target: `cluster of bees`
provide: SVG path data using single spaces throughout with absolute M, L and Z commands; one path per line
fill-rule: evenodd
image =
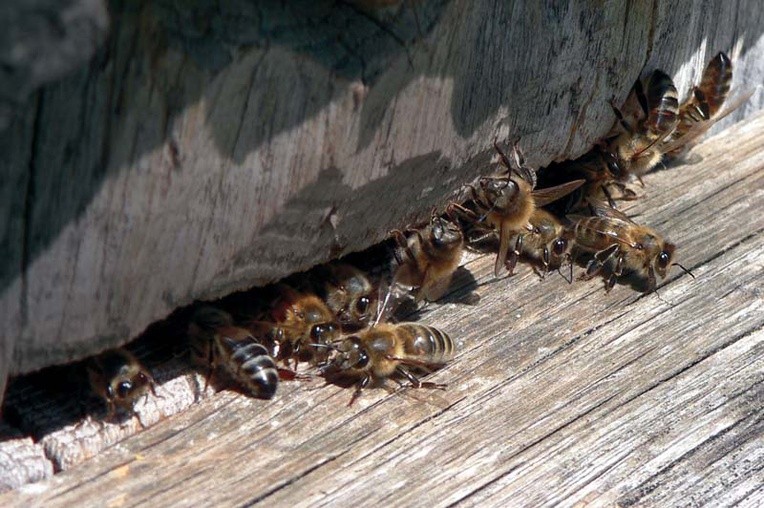
M 355 385 L 350 405 L 366 387 L 392 380 L 415 387 L 444 388 L 441 384 L 422 382 L 418 376 L 443 366 L 453 358 L 458 347 L 448 334 L 434 326 L 390 320 L 402 304 L 438 300 L 446 293 L 465 249 L 496 249 L 495 275 L 512 274 L 519 259 L 529 262 L 541 276 L 569 265 L 572 284 L 574 262 L 586 266 L 579 280 L 602 276 L 607 292 L 619 281 L 627 281 L 640 292 L 655 291 L 657 277 L 664 278 L 672 264 L 690 272 L 674 261 L 676 247 L 651 227 L 636 223 L 616 208 L 618 201 L 635 199 L 637 195 L 629 186 L 664 161 L 680 158 L 710 126 L 736 108 L 748 95 L 722 109 L 730 89 L 732 67 L 728 56 L 719 52 L 704 70 L 701 81 L 681 104 L 673 81 L 659 69 L 636 82 L 623 108 L 612 107 L 617 121 L 610 133 L 589 152 L 575 160 L 558 163 L 538 172 L 526 167 L 520 148 L 514 143 L 509 157 L 495 141 L 500 170 L 465 186 L 459 198 L 448 204 L 443 215 L 434 210 L 427 223 L 390 233 L 395 245 L 393 277 L 376 280 L 355 266 L 337 261 L 320 267 L 300 278 L 264 289 L 258 298 L 242 295 L 219 307 L 198 306 L 187 328 L 191 357 L 207 371 L 207 383 L 212 376 L 225 378 L 256 398 L 271 399 L 280 381 L 299 379 L 298 364 L 308 364 L 308 372 L 334 383 Z M 125 348 L 106 352 L 91 361 L 90 378 L 94 391 L 105 400 L 111 416 L 118 408 L 132 413 L 134 401 L 154 388 L 154 378 Z

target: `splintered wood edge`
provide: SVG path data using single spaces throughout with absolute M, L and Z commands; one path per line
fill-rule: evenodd
M 284 383 L 275 401 L 256 401 L 229 392 L 220 393 L 121 442 L 93 461 L 25 490 L 9 493 L 0 499 L 7 506 L 41 502 L 65 505 L 85 498 L 100 502 L 135 502 L 190 503 L 200 495 L 218 502 L 295 502 L 301 505 L 341 504 L 346 499 L 379 503 L 394 492 L 396 501 L 501 505 L 508 502 L 530 504 L 565 501 L 668 505 L 689 488 L 698 489 L 698 501 L 714 499 L 723 504 L 761 499 L 760 444 L 756 444 L 762 433 L 762 372 L 764 308 L 762 272 L 764 185 L 762 138 L 764 114 L 700 145 L 695 151 L 704 161 L 647 175 L 644 199 L 625 210 L 679 244 L 678 260 L 694 272 L 695 280 L 674 269 L 658 294 L 640 295 L 621 285 L 605 296 L 600 280 L 569 285 L 553 274 L 541 283 L 528 269 L 512 279 L 492 280 L 492 256 L 470 256 L 457 282 L 460 288 L 424 313 L 423 321 L 443 328 L 466 344 L 454 362 L 432 377 L 450 385 L 446 392 L 409 390 L 390 396 L 382 390 L 367 390 L 355 406 L 347 408 L 348 390 L 311 383 Z M 478 304 L 463 305 L 467 297 L 479 296 Z

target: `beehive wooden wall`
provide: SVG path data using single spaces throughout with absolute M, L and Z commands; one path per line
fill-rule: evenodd
M 125 342 L 179 306 L 267 282 L 381 240 L 389 229 L 422 217 L 464 183 L 486 169 L 494 137 L 519 138 L 532 167 L 581 154 L 608 130 L 613 120 L 608 100 L 622 101 L 642 69 L 663 68 L 685 92 L 714 52 L 738 48 L 735 87 L 760 84 L 764 75 L 764 12 L 757 1 L 578 2 L 554 7 L 537 2 L 485 0 L 408 1 L 375 10 L 373 2 L 133 1 L 61 1 L 28 13 L 20 1 L 8 2 L 0 13 L 6 21 L 24 20 L 49 39 L 11 30 L 0 43 L 0 54 L 19 57 L 3 68 L 0 146 L 1 325 L 0 378 L 83 357 Z M 59 55 L 56 72 L 32 73 L 35 54 Z M 731 121 L 759 109 L 764 99 L 759 90 Z M 88 39 L 75 39 L 87 15 Z M 66 72 L 62 79 L 29 90 Z

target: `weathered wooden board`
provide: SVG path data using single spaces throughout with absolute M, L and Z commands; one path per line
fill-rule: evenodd
M 466 181 L 485 170 L 493 138 L 520 138 L 533 166 L 580 154 L 608 130 L 613 120 L 609 100 L 622 100 L 643 68 L 663 67 L 685 92 L 713 53 L 740 45 L 734 84 L 738 88 L 763 81 L 764 13 L 756 1 L 653 2 L 591 2 L 554 6 L 537 2 L 471 1 L 406 1 L 381 10 L 363 10 L 350 3 L 328 1 L 253 2 L 208 0 L 140 2 L 112 0 L 111 37 L 87 67 L 34 95 L 0 136 L 0 225 L 0 334 L 0 386 L 6 372 L 19 373 L 79 358 L 130 339 L 180 305 L 259 284 L 379 241 L 390 230 L 423 215 Z M 759 91 L 737 116 L 759 110 L 764 98 Z
M 86 464 L 0 498 L 3 506 L 68 505 L 85 500 L 100 505 L 169 504 L 182 506 L 261 504 L 302 506 L 403 504 L 504 506 L 590 503 L 594 506 L 748 505 L 764 503 L 764 405 L 764 215 L 764 115 L 759 115 L 696 148 L 703 161 L 648 175 L 644 198 L 626 210 L 678 243 L 678 260 L 693 271 L 695 280 L 675 269 L 657 294 L 639 295 L 620 285 L 606 296 L 599 280 L 569 284 L 553 273 L 542 281 L 526 267 L 514 278 L 494 280 L 492 256 L 471 255 L 446 301 L 429 306 L 421 317 L 464 342 L 457 359 L 431 379 L 449 383 L 447 391 L 409 390 L 387 395 L 383 390 L 367 390 L 354 406 L 347 408 L 350 391 L 317 383 L 284 383 L 276 399 L 266 403 L 224 391 L 127 439 Z
M 32 93 L 40 86 L 60 78 L 69 72 L 84 65 L 104 42 L 108 33 L 109 21 L 107 6 L 105 0 L 4 0 L 0 6 L 0 27 L 4 27 L 0 35 L 0 131 L 6 129 Z
M 0 475 L 0 492 L 4 492 L 24 485 L 31 482 L 37 482 L 53 475 L 53 466 L 46 456 L 41 446 L 33 442 L 32 438 L 24 435 L 4 423 L 0 422 Z

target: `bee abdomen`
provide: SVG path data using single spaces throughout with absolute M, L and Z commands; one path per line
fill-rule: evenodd
M 703 74 L 699 88 L 703 95 L 708 106 L 708 111 L 709 117 L 715 115 L 721 108 L 726 99 L 729 92 L 732 78 L 732 63 L 724 52 L 720 52 L 716 56 L 708 65 Z
M 426 363 L 439 364 L 445 363 L 453 359 L 456 351 L 456 347 L 454 342 L 448 334 L 434 327 L 412 323 L 398 325 L 407 329 L 411 335 L 412 340 L 406 345 L 406 353 Z
M 670 77 L 661 71 L 655 70 L 650 78 L 647 93 L 649 108 L 648 125 L 653 130 L 657 132 L 665 132 L 672 129 L 675 125 L 679 110 L 678 97 L 677 91 Z
M 227 338 L 223 338 L 225 349 L 229 352 L 231 361 L 228 369 L 234 378 L 249 389 L 255 396 L 268 399 L 272 398 L 277 389 L 279 377 L 277 368 L 266 347 L 249 337 L 249 340 L 235 341 Z

